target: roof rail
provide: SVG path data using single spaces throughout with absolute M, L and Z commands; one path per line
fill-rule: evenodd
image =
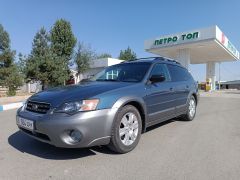
M 130 60 L 126 60 L 122 62 L 121 63 L 133 61 L 144 60 L 150 59 L 155 60 L 160 60 L 164 61 L 173 62 L 177 64 L 181 64 L 179 62 L 173 59 L 162 56 L 158 56 L 156 57 L 151 57 L 139 58 Z
M 160 57 L 146 57 L 144 58 L 139 58 L 128 60 L 123 61 L 123 62 L 136 61 L 140 60 L 144 60 L 147 59 L 145 60 L 150 59 L 154 60 L 155 59 Z
M 161 60 L 168 61 L 169 62 L 173 62 L 177 64 L 181 64 L 179 62 L 173 59 L 167 57 L 162 56 L 156 57 L 156 61 L 158 57 L 159 58 L 162 58 L 158 60 Z
M 172 59 L 163 59 L 169 62 L 173 62 L 177 64 L 181 64 L 177 61 Z

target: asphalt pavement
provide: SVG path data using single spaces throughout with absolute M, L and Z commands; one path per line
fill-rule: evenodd
M 71 179 L 106 180 L 121 179 L 138 180 L 145 179 L 170 180 L 174 179 L 195 180 L 240 180 L 240 94 L 236 93 L 232 95 L 203 96 L 200 101 L 198 106 L 196 118 L 190 122 L 181 121 L 177 119 L 169 121 L 153 127 L 149 128 L 147 132 L 143 134 L 137 148 L 128 154 L 121 155 L 113 153 L 105 147 L 95 147 L 88 149 L 60 149 L 44 143 L 39 142 L 19 132 L 15 123 L 15 116 L 16 110 L 12 110 L 0 112 L 0 180 L 11 179 Z

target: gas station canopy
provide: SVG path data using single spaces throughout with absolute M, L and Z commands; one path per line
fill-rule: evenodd
M 189 70 L 189 64 L 199 64 L 206 63 L 206 80 L 210 87 L 210 90 L 215 90 L 216 75 L 215 72 L 215 63 L 217 62 L 234 61 L 239 59 L 239 52 L 220 29 L 216 25 L 211 27 L 205 28 L 169 35 L 161 36 L 157 38 L 146 40 L 144 44 L 145 51 L 155 54 L 167 57 L 174 59 L 178 61 L 185 67 Z
M 179 59 L 182 53 L 190 57 L 190 62 L 188 63 L 195 64 L 199 64 L 203 63 L 212 62 L 231 61 L 239 59 L 239 52 L 220 29 L 216 26 L 200 29 L 169 35 L 167 35 L 145 41 L 144 46 L 145 50 L 148 52 L 159 55 L 169 57 L 173 59 Z M 186 51 L 180 51 L 184 49 Z

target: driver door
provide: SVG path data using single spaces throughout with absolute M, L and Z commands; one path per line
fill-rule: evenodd
M 166 64 L 159 64 L 161 63 L 154 65 L 150 74 L 149 78 L 153 75 L 162 75 L 166 78 L 165 79 L 164 81 L 155 83 L 151 83 L 151 82 L 146 85 L 147 87 L 147 94 L 145 102 L 146 102 L 148 115 L 150 124 L 154 124 L 155 121 L 160 122 L 171 118 L 174 117 L 175 113 L 174 94 L 173 84 L 172 84 L 169 72 L 167 67 Z

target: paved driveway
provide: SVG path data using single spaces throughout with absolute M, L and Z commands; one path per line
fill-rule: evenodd
M 240 99 L 234 96 L 226 97 L 217 96 L 211 97 L 202 97 L 198 108 L 198 112 L 195 120 L 191 122 L 186 122 L 174 120 L 150 128 L 142 137 L 139 144 L 135 150 L 127 154 L 121 155 L 114 154 L 105 147 L 96 147 L 89 149 L 59 149 L 47 144 L 42 143 L 32 139 L 18 131 L 15 124 L 15 110 L 0 112 L 0 179 L 87 179 L 132 179 L 161 179 L 165 180 L 174 179 L 204 180 L 211 179 L 221 180 L 232 179 L 238 180 L 240 177 Z

